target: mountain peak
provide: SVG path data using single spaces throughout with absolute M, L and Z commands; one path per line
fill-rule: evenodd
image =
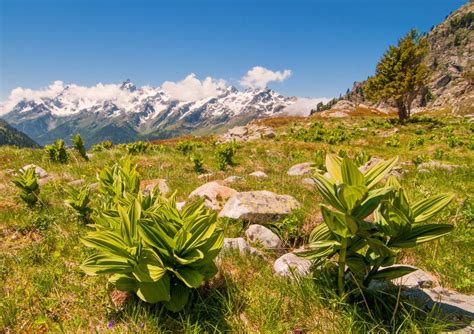
M 126 90 L 130 92 L 135 92 L 137 89 L 137 87 L 132 83 L 130 79 L 125 79 L 127 80 L 123 81 L 120 87 L 122 90 Z

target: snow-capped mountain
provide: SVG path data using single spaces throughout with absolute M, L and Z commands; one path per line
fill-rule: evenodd
M 73 133 L 80 132 L 89 145 L 109 138 L 117 143 L 132 141 L 141 138 L 165 138 L 186 133 L 205 133 L 236 125 L 244 124 L 256 118 L 273 116 L 283 112 L 288 106 L 297 104 L 298 98 L 283 96 L 270 89 L 249 89 L 241 91 L 232 86 L 219 87 L 214 97 L 209 97 L 194 101 L 181 101 L 173 98 L 161 87 L 145 86 L 138 88 L 128 80 L 119 85 L 98 85 L 94 91 L 75 85 L 61 87 L 56 94 L 42 94 L 50 96 L 35 96 L 30 99 L 23 99 L 4 113 L 2 117 L 17 129 L 24 132 L 40 144 L 46 144 L 57 138 L 68 139 Z

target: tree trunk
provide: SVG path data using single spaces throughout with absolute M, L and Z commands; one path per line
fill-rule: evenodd
M 398 114 L 400 123 L 401 122 L 405 122 L 404 121 L 409 118 L 409 111 L 404 102 L 402 101 L 397 101 Z

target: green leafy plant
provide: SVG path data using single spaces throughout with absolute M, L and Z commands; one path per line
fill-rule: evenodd
M 327 155 L 326 166 L 330 176 L 326 177 L 316 173 L 314 179 L 318 190 L 326 203 L 321 205 L 324 223 L 317 226 L 310 235 L 307 251 L 300 254 L 313 260 L 317 263 L 325 262 L 337 256 L 338 260 L 337 287 L 341 296 L 345 295 L 347 285 L 351 282 L 362 288 L 367 287 L 372 280 L 387 280 L 400 277 L 412 271 L 411 267 L 402 266 L 383 268 L 395 264 L 397 254 L 401 249 L 414 247 L 422 243 L 437 239 L 451 232 L 454 226 L 447 224 L 426 224 L 427 221 L 449 204 L 453 197 L 449 194 L 439 194 L 413 203 L 409 201 L 404 191 L 395 177 L 389 177 L 384 186 L 376 189 L 377 184 L 386 176 L 397 162 L 397 158 L 378 163 L 364 173 L 360 172 L 355 164 L 347 158 L 342 159 L 335 155 Z M 375 221 L 369 222 L 368 218 L 373 212 Z
M 110 283 L 120 290 L 135 293 L 142 300 L 149 303 L 163 303 L 166 308 L 175 312 L 179 311 L 188 303 L 192 290 L 199 287 L 203 282 L 216 274 L 218 270 L 213 261 L 223 246 L 223 233 L 217 226 L 216 213 L 208 211 L 201 201 L 188 204 L 181 211 L 177 211 L 175 197 L 167 198 L 162 197 L 153 192 L 144 197 L 138 193 L 138 189 L 130 186 L 129 181 L 135 179 L 136 168 L 123 168 L 131 165 L 130 159 L 119 163 L 101 174 L 119 178 L 113 182 L 117 188 L 125 191 L 110 192 L 106 187 L 102 188 L 103 196 L 113 196 L 113 204 L 106 209 L 98 208 L 95 217 L 94 231 L 90 232 L 82 240 L 86 246 L 93 248 L 97 251 L 84 261 L 81 267 L 88 275 L 108 274 Z M 110 184 L 109 180 L 105 180 L 105 184 Z
M 96 152 L 100 152 L 106 150 L 110 150 L 113 146 L 113 142 L 110 140 L 105 140 L 101 142 L 92 146 L 92 151 Z
M 429 160 L 428 156 L 424 155 L 417 155 L 412 158 L 413 165 L 417 166 Z
M 187 154 L 192 151 L 195 147 L 195 145 L 193 142 L 189 141 L 181 141 L 176 145 L 176 149 L 183 154 Z
M 358 151 L 354 157 L 354 161 L 357 166 L 362 166 L 368 162 L 372 157 L 372 156 L 364 151 Z
M 79 133 L 77 133 L 71 137 L 72 145 L 73 143 L 73 148 L 76 149 L 81 156 L 81 157 L 87 161 L 89 160 L 82 138 Z
M 237 150 L 237 146 L 235 142 L 229 142 L 231 143 L 222 144 L 217 146 L 215 153 L 219 170 L 223 171 L 227 169 L 227 166 L 231 166 L 235 164 L 233 158 Z
M 28 207 L 33 207 L 37 203 L 40 190 L 38 180 L 38 176 L 35 171 L 34 166 L 25 170 L 18 171 L 18 175 L 12 179 L 12 182 L 18 187 L 20 191 L 19 195 L 22 200 L 26 203 Z
M 384 143 L 389 147 L 400 147 L 400 141 L 398 136 L 393 136 Z
M 60 139 L 57 139 L 53 144 L 47 145 L 45 146 L 45 150 L 48 154 L 49 156 L 51 161 L 56 162 L 63 163 L 67 163 L 68 161 L 68 155 L 65 146 L 64 140 Z
M 149 149 L 150 145 L 148 142 L 138 141 L 137 142 L 131 143 L 127 145 L 126 146 L 127 152 L 130 154 L 134 154 L 143 153 L 147 151 Z
M 193 155 L 191 158 L 191 162 L 193 163 L 193 167 L 194 171 L 198 174 L 200 174 L 204 172 L 203 164 L 203 160 L 202 157 Z
M 442 149 L 438 148 L 436 150 L 435 149 L 434 158 L 438 160 L 442 160 L 445 155 L 444 151 Z
M 73 209 L 74 209 L 80 218 L 85 221 L 88 221 L 92 210 L 89 206 L 90 200 L 90 188 L 87 184 L 79 189 L 71 187 L 65 189 L 70 198 L 66 199 L 66 204 Z

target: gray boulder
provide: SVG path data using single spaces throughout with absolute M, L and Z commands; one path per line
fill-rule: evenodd
M 454 169 L 459 167 L 458 165 L 444 164 L 437 161 L 430 161 L 422 163 L 417 167 L 418 171 L 424 171 L 434 169 L 439 169 L 444 170 L 450 173 L 454 170 Z
M 276 275 L 285 277 L 302 276 L 309 274 L 311 266 L 311 261 L 297 256 L 295 253 L 291 252 L 284 255 L 277 259 L 274 264 L 273 269 Z
M 435 277 L 429 273 L 415 267 L 409 266 L 417 270 L 408 274 L 399 278 L 392 280 L 392 282 L 396 285 L 402 286 L 410 288 L 417 288 L 415 287 L 424 288 L 431 288 L 437 285 L 437 281 Z M 401 265 L 394 265 L 390 267 L 396 267 Z
M 237 194 L 237 191 L 233 189 L 220 184 L 216 181 L 212 181 L 205 184 L 197 188 L 189 195 L 189 199 L 199 197 L 204 199 L 205 206 L 212 210 L 220 210 L 225 202 L 233 195 Z
M 34 164 L 28 164 L 30 165 L 26 165 L 21 168 L 21 171 L 24 171 L 28 169 L 33 168 L 35 169 L 35 173 L 37 174 L 40 179 L 45 178 L 49 175 L 48 174 L 45 170 L 38 166 Z
M 70 186 L 80 186 L 84 184 L 85 182 L 85 180 L 83 179 L 76 179 L 78 180 L 74 180 L 67 183 Z
M 225 251 L 234 250 L 238 250 L 241 255 L 250 254 L 260 254 L 260 252 L 256 249 L 248 245 L 244 238 L 240 237 L 238 238 L 224 238 L 223 246 L 221 252 L 221 254 L 225 252 Z
M 283 242 L 280 239 L 276 234 L 266 227 L 261 225 L 255 224 L 251 224 L 248 228 L 245 233 L 247 239 L 253 242 L 257 242 L 261 244 L 265 248 L 270 249 L 281 250 L 284 246 Z
M 169 193 L 170 189 L 165 179 L 152 179 L 150 180 L 143 180 L 140 184 L 140 188 L 143 188 L 142 192 L 145 196 L 149 195 L 154 188 L 157 187 L 161 195 L 165 195 Z
M 265 223 L 275 221 L 289 214 L 295 209 L 299 208 L 300 206 L 299 202 L 291 196 L 287 195 L 279 195 L 269 191 L 252 191 L 250 192 L 243 192 L 235 194 L 227 201 L 219 215 L 221 217 L 226 217 L 234 219 L 241 219 L 253 223 Z
M 256 171 L 250 174 L 249 175 L 256 178 L 268 178 L 268 175 L 265 173 L 261 171 Z
M 223 180 L 224 183 L 229 184 L 239 182 L 243 180 L 243 178 L 239 176 L 230 176 Z
M 307 163 L 301 163 L 293 166 L 288 170 L 287 174 L 291 176 L 300 176 L 313 173 L 314 167 L 314 163 L 310 162 L 305 162 Z

